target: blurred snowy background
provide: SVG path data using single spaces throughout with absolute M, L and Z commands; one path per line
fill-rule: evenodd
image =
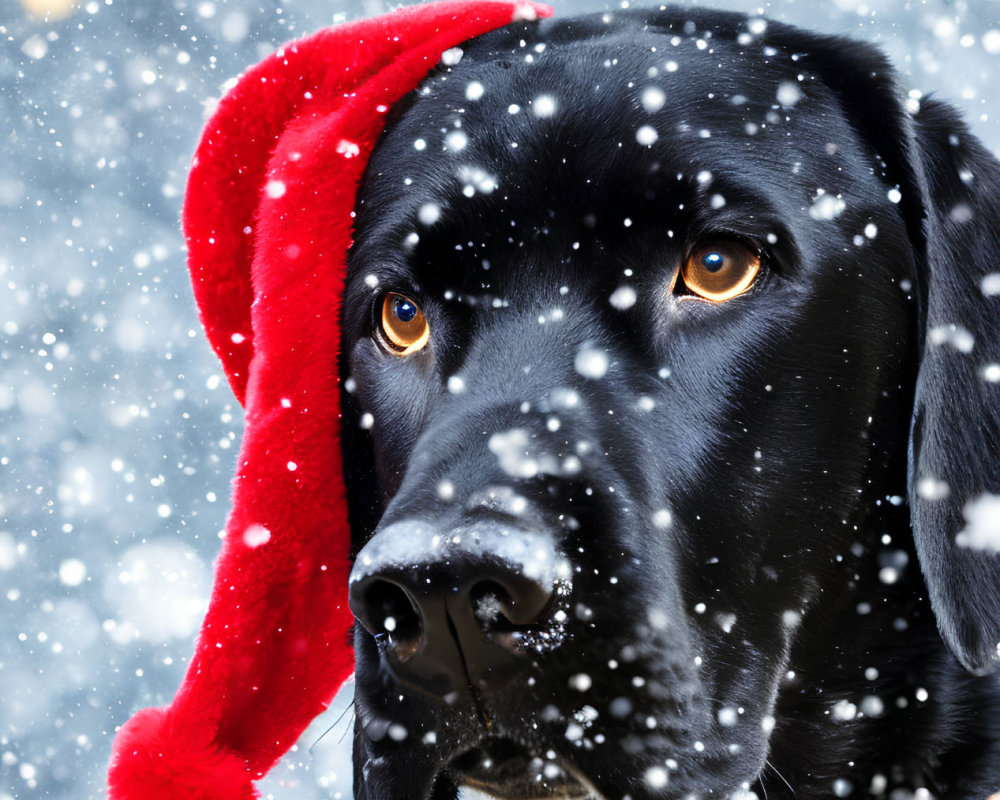
M 225 81 L 287 40 L 341 19 L 381 13 L 392 4 L 371 0 L 0 0 L 0 560 L 0 800 L 102 798 L 105 765 L 114 730 L 141 706 L 168 703 L 182 675 L 207 599 L 241 433 L 241 414 L 199 327 L 185 269 L 178 216 L 188 163 L 205 116 Z M 772 0 L 731 0 L 715 4 L 877 42 L 892 56 L 910 87 L 954 100 L 994 153 L 1000 144 L 1000 0 Z M 304 800 L 350 797 L 349 719 L 343 699 L 309 729 L 303 740 L 261 786 L 268 798 Z M 618 4 L 555 0 L 557 13 L 615 8 Z

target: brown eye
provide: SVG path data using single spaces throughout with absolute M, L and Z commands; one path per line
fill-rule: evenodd
M 761 268 L 760 256 L 743 244 L 732 241 L 719 240 L 700 243 L 689 254 L 681 270 L 680 277 L 690 292 L 711 302 L 725 302 L 747 291 L 753 283 Z
M 386 350 L 396 355 L 408 355 L 422 349 L 429 339 L 429 326 L 425 316 L 416 303 L 404 295 L 390 292 L 385 295 L 381 302 L 379 337 L 380 342 Z

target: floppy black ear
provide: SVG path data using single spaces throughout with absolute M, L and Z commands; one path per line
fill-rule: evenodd
M 911 519 L 917 552 L 942 637 L 965 668 L 982 675 L 1000 667 L 1000 163 L 975 139 L 951 107 L 927 98 L 913 117 L 903 110 L 893 68 L 881 52 L 866 44 L 835 37 L 820 36 L 770 22 L 766 39 L 799 55 L 801 64 L 814 70 L 835 93 L 861 133 L 880 156 L 883 178 L 900 189 L 899 206 L 913 245 L 916 266 L 917 330 L 920 358 L 911 431 L 909 473 Z
M 925 257 L 918 274 L 923 337 L 911 432 L 909 490 L 912 526 L 918 555 L 941 634 L 957 658 L 971 671 L 981 675 L 1000 667 L 1000 164 L 972 135 L 950 107 L 935 101 L 926 101 L 914 119 L 915 190 L 922 194 Z

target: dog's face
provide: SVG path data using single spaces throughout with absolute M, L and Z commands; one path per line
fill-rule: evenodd
M 753 787 L 797 717 L 802 694 L 822 692 L 830 662 L 846 647 L 851 665 L 883 646 L 900 609 L 859 615 L 859 605 L 894 596 L 870 564 L 899 569 L 915 557 L 907 530 L 906 465 L 919 340 L 922 249 L 897 152 L 884 152 L 899 119 L 860 121 L 850 82 L 787 31 L 765 41 L 761 21 L 662 14 L 649 26 L 638 15 L 499 31 L 467 45 L 459 62 L 438 71 L 395 114 L 367 169 L 344 303 L 349 478 L 357 540 L 351 604 L 357 616 L 358 797 L 448 797 L 456 785 L 473 785 L 504 798 L 724 795 Z M 905 591 L 924 592 L 914 563 Z M 917 596 L 922 631 L 934 622 Z

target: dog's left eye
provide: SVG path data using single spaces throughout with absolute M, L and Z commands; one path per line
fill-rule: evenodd
M 395 355 L 409 355 L 422 349 L 429 339 L 429 325 L 423 312 L 413 300 L 399 293 L 390 292 L 385 294 L 381 301 L 381 308 L 378 317 L 378 340 L 385 350 Z
M 688 255 L 680 273 L 680 279 L 691 293 L 712 302 L 724 302 L 744 293 L 751 287 L 761 268 L 760 256 L 745 245 L 734 241 L 719 240 L 699 243 Z

